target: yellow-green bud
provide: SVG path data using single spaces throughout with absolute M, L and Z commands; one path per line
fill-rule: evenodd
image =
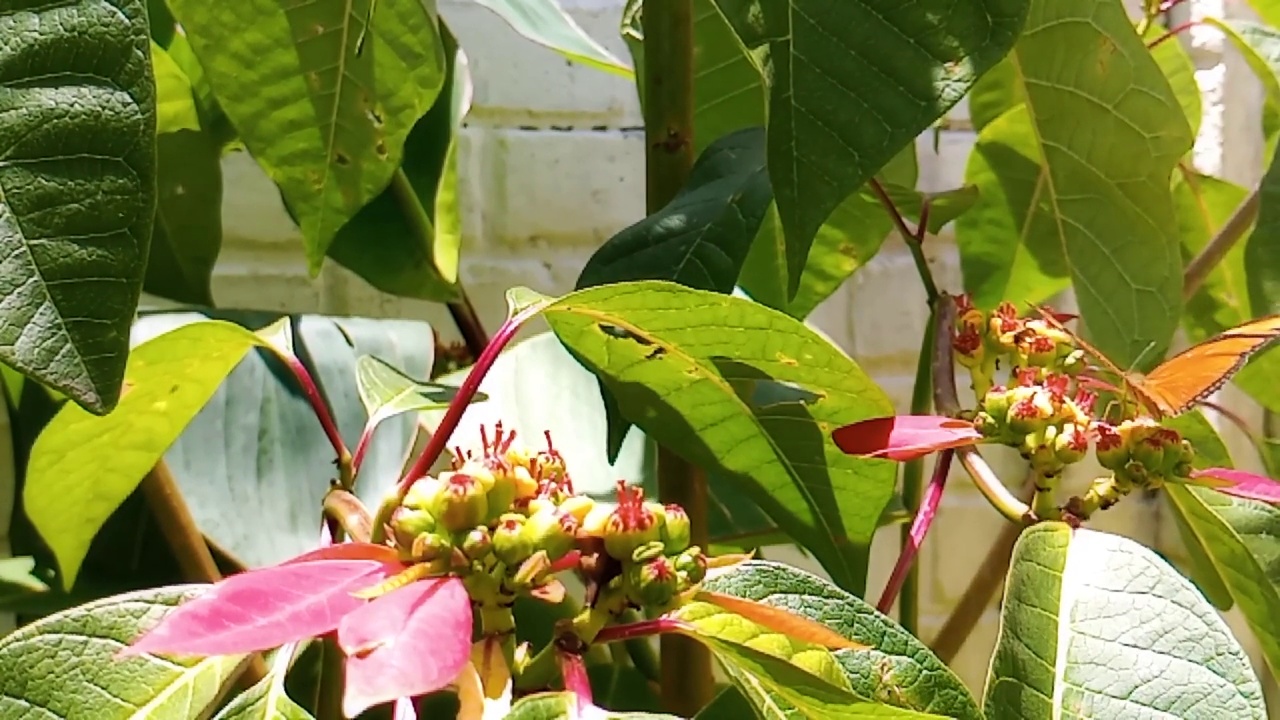
M 1075 424 L 1066 424 L 1054 440 L 1054 452 L 1057 460 L 1064 465 L 1076 463 L 1084 458 L 1089 446 L 1087 434 L 1085 429 Z
M 661 529 L 660 537 L 667 553 L 672 554 L 680 552 L 688 548 L 691 542 L 691 522 L 686 512 L 681 506 L 674 504 L 669 504 L 664 507 L 665 522 Z
M 535 549 L 532 543 L 523 531 L 526 519 L 522 516 L 517 514 L 505 514 L 499 520 L 496 528 L 492 534 L 493 552 L 498 559 L 509 567 L 515 567 L 532 555 Z
M 574 517 L 553 507 L 544 509 L 530 516 L 524 524 L 523 533 L 535 550 L 544 550 L 551 561 L 559 560 L 573 548 L 578 528 L 578 522 Z
M 417 536 L 413 541 L 411 547 L 412 558 L 419 562 L 429 562 L 445 557 L 453 548 L 448 538 L 434 533 L 424 533 Z
M 670 560 L 664 556 L 659 556 L 647 562 L 632 564 L 624 573 L 624 585 L 629 601 L 641 607 L 661 607 L 667 605 L 676 595 L 679 585 L 679 577 Z
M 480 480 L 471 475 L 459 472 L 445 472 L 440 477 L 442 489 L 436 499 L 437 505 L 434 513 L 442 526 L 452 532 L 459 532 L 484 523 L 488 518 L 489 508 L 486 491 Z
M 634 550 L 641 545 L 660 540 L 661 527 L 659 523 L 659 517 L 655 512 L 656 503 L 644 503 L 643 498 L 644 494 L 641 488 L 628 486 L 622 481 L 618 482 L 618 503 L 604 522 L 603 536 L 606 552 L 616 559 L 623 560 L 630 558 Z
M 410 549 L 415 538 L 421 534 L 433 532 L 436 527 L 436 519 L 429 511 L 407 507 L 402 505 L 393 512 L 390 523 L 397 548 Z
M 463 541 L 461 547 L 463 552 L 469 560 L 476 561 L 483 559 L 492 552 L 493 546 L 491 533 L 487 527 L 479 526 L 468 532 Z
M 655 558 L 666 555 L 664 545 L 661 541 L 652 541 L 639 546 L 634 549 L 630 558 L 631 562 L 639 564 L 648 562 Z
M 699 547 L 694 546 L 684 551 L 674 560 L 674 566 L 681 580 L 679 591 L 683 591 L 699 583 L 705 578 L 707 570 L 707 559 Z
M 572 515 L 579 524 L 584 524 L 588 515 L 594 508 L 596 504 L 590 496 L 584 495 L 577 495 L 566 498 L 559 507 L 562 511 Z

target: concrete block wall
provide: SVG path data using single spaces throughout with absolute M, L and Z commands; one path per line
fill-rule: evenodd
M 474 106 L 461 140 L 461 177 L 465 243 L 461 274 L 487 327 L 496 327 L 505 313 L 503 291 L 516 284 L 555 294 L 570 290 L 580 268 L 598 243 L 643 216 L 643 143 L 639 106 L 629 81 L 567 63 L 561 57 L 520 38 L 496 17 L 470 0 L 438 0 L 468 54 L 475 84 Z M 308 278 L 297 232 L 278 202 L 274 188 L 247 155 L 238 154 L 225 159 L 224 248 L 213 279 L 218 305 L 291 311 L 420 318 L 434 322 L 447 337 L 454 330 L 441 307 L 382 295 L 348 272 L 329 264 L 315 280 Z M 891 238 L 877 257 L 815 312 L 811 321 L 852 354 L 885 388 L 901 412 L 907 409 L 926 307 L 911 259 L 898 238 Z M 1259 93 L 1242 64 L 1212 31 L 1197 30 L 1190 38 L 1206 103 L 1205 122 L 1194 156 L 1198 167 L 1244 184 L 1257 179 Z M 1000 527 L 998 517 L 963 477 L 956 475 L 922 555 L 923 636 L 930 640 L 962 592 Z M 941 190 L 959 186 L 973 138 L 962 102 L 935 150 L 928 134 L 919 141 L 920 189 Z M 1159 502 L 1134 501 L 1106 514 L 1097 525 L 1176 554 L 1177 537 Z M 628 57 L 616 30 L 623 0 L 560 0 L 586 30 L 621 57 Z M 994 601 L 954 664 L 964 681 L 980 693 L 999 622 Z M 962 284 L 953 240 L 945 233 L 929 240 L 927 254 L 941 287 L 957 292 Z M 884 584 L 896 554 L 897 529 L 887 529 L 877 538 L 869 588 L 872 603 Z M 1192 0 L 1189 10 L 1196 15 L 1241 12 L 1230 0 Z M 1017 462 L 1000 462 L 1012 486 L 1021 481 Z M 817 569 L 793 553 L 770 551 L 770 556 Z M 1259 674 L 1269 676 L 1259 658 Z

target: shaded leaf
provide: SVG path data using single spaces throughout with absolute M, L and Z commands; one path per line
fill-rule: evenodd
M 270 673 L 252 686 L 235 697 L 215 716 L 213 720 L 314 720 L 313 716 L 290 698 L 284 686 L 285 677 L 288 671 L 288 662 L 291 658 L 293 647 L 287 646 L 277 656 Z
M 707 590 L 734 595 L 809 618 L 856 642 L 873 646 L 868 650 L 837 650 L 834 654 L 855 693 L 900 707 L 967 720 L 976 720 L 983 717 L 977 703 L 959 678 L 919 640 L 864 601 L 811 574 L 780 563 L 760 561 L 749 561 L 709 579 L 702 585 Z
M 469 598 L 461 580 L 452 577 L 417 581 L 391 591 L 346 615 L 337 629 L 337 642 L 346 655 L 343 709 L 346 716 L 353 718 L 372 706 L 439 690 L 454 680 L 471 658 L 472 611 Z
M 1025 86 L 1020 80 L 1014 57 L 1006 57 L 996 64 L 976 81 L 968 95 L 968 106 L 970 121 L 976 131 L 980 132 L 1007 111 L 1026 102 Z
M 1165 494 L 1169 514 L 1173 517 L 1187 555 L 1187 564 L 1178 566 L 1219 610 L 1226 611 L 1233 607 L 1234 601 L 1219 572 L 1215 562 L 1201 540 L 1193 531 L 1186 516 L 1180 511 L 1169 495 Z M 1162 424 L 1175 430 L 1196 449 L 1192 465 L 1197 468 L 1216 466 L 1232 467 L 1232 459 L 1228 450 L 1218 433 L 1199 409 L 1179 416 L 1165 419 Z
M 618 712 L 592 707 L 590 715 L 580 714 L 580 702 L 572 692 L 544 692 L 526 696 L 514 703 L 511 712 L 504 720 L 579 720 L 586 718 L 605 720 L 680 720 L 676 716 L 658 713 L 636 712 Z
M 902 462 L 945 449 L 973 445 L 984 438 L 971 422 L 943 416 L 895 416 L 865 420 L 838 428 L 832 434 L 833 441 L 844 453 L 868 457 L 882 457 Z
M 1266 718 L 1262 690 L 1245 654 L 1223 620 L 1190 583 L 1152 551 L 1128 539 L 1055 523 L 1042 523 L 1025 530 L 1016 545 L 1007 582 L 1000 631 L 987 682 L 984 708 L 990 720 L 1069 715 L 1088 717 L 1172 716 L 1182 718 Z
M 1180 168 L 1175 174 L 1172 186 L 1176 215 L 1182 240 L 1183 258 L 1188 262 L 1200 253 L 1221 229 L 1248 193 L 1244 188 L 1228 182 Z M 1251 319 L 1245 273 L 1243 244 L 1236 244 L 1208 276 L 1198 292 L 1188 302 L 1182 323 L 1192 341 L 1198 342 Z
M 140 718 L 198 717 L 214 705 L 237 675 L 245 656 L 163 659 L 144 655 L 121 660 L 114 656 L 130 639 L 161 621 L 175 606 L 201 593 L 207 587 L 186 585 L 147 590 L 102 599 L 38 620 L 0 639 L 0 717 L 33 717 L 33 708 L 39 708 L 38 717 L 74 719 L 89 716 L 106 720 L 129 720 Z
M 146 292 L 182 303 L 212 306 L 211 276 L 221 248 L 222 175 L 219 149 L 208 132 L 196 130 L 179 130 L 159 135 L 156 140 L 158 156 L 158 202 L 152 242 L 143 288 Z
M 143 0 L 75 0 L 62 3 L 22 4 L 6 15 L 4 52 L 0 52 L 0 142 L 6 161 L 0 165 L 0 216 L 0 360 L 68 396 L 89 411 L 101 415 L 117 407 L 126 366 L 128 330 L 137 307 L 151 239 L 156 200 L 156 95 L 151 63 L 149 30 Z
M 381 291 L 401 296 L 443 302 L 457 299 L 458 262 L 461 247 L 460 212 L 457 201 L 458 129 L 471 104 L 472 85 L 466 60 L 444 23 L 438 25 L 447 63 L 446 81 L 428 112 L 413 125 L 404 143 L 404 161 L 391 179 L 391 183 L 338 230 L 327 255 Z
M 717 0 L 717 5 L 746 48 L 771 79 L 767 157 L 787 246 L 788 297 L 795 296 L 815 234 L 835 209 L 895 155 L 957 102 L 981 74 L 1001 59 L 1013 45 L 1026 15 L 1026 3 L 1000 0 L 929 1 L 884 11 L 874 3 L 858 2 Z M 946 16 L 944 25 L 932 18 Z M 863 99 L 877 98 L 873 105 Z
M 773 197 L 765 164 L 765 135 L 763 126 L 739 130 L 714 142 L 704 151 L 692 169 L 684 187 L 664 208 L 614 235 L 591 256 L 577 280 L 578 289 L 633 280 L 670 280 L 689 287 L 729 294 L 733 290 L 749 248 Z
M 277 184 L 300 226 L 311 273 L 317 273 L 338 229 L 386 187 L 403 156 L 405 139 L 415 122 L 431 107 L 445 80 L 445 58 L 433 18 L 423 3 L 381 3 L 366 34 L 364 26 L 371 0 L 336 3 L 284 5 L 273 0 L 251 0 L 233 5 L 199 0 L 170 0 L 169 7 L 182 27 L 220 105 L 251 154 Z M 368 37 L 365 52 L 356 53 L 360 37 Z
M 940 192 L 923 192 L 893 184 L 885 184 L 884 189 L 904 217 L 917 223 L 923 208 L 927 203 L 929 210 L 926 227 L 929 234 L 938 234 L 948 224 L 954 221 L 966 212 L 976 203 L 979 195 L 977 185 L 967 185 Z
M 564 11 L 556 0 L 474 0 L 478 4 L 492 10 L 522 36 L 561 54 L 570 60 L 625 77 L 634 75 L 629 67 L 593 39 Z
M 1151 56 L 1156 62 L 1178 101 L 1193 136 L 1199 133 L 1203 115 L 1200 90 L 1195 78 L 1196 67 L 1183 43 L 1176 36 L 1165 40 L 1149 50 Z M 1165 35 L 1168 29 L 1157 22 L 1150 25 L 1143 38 L 1144 42 L 1149 43 Z
M 115 509 L 125 500 L 250 349 L 261 341 L 250 332 L 228 323 L 209 321 L 178 328 L 134 349 L 125 375 L 126 391 L 115 411 L 105 417 L 95 416 L 75 405 L 66 404 L 40 434 L 31 450 L 23 490 L 23 508 L 58 560 L 63 588 L 70 589 L 94 535 Z
M 1173 91 L 1134 30 L 1122 6 L 1110 0 L 1077 3 L 1034 2 L 1013 54 L 1027 100 L 1018 111 L 1006 112 L 982 130 L 965 179 L 979 188 L 980 200 L 958 223 L 966 286 L 984 306 L 1003 298 L 1022 305 L 1061 285 L 1059 278 L 1070 276 L 1090 335 L 1100 350 L 1125 368 L 1141 357 L 1147 367 L 1163 358 L 1180 314 L 1181 264 L 1168 180 L 1175 165 L 1191 148 L 1192 135 Z
M 247 355 L 164 455 L 198 525 L 207 536 L 250 568 L 271 565 L 314 548 L 318 537 L 322 501 L 335 474 L 334 451 L 293 376 L 270 350 L 260 349 Z M 434 348 L 432 327 L 419 321 L 294 315 L 279 345 L 290 346 L 318 384 L 348 449 L 356 447 L 368 420 L 355 380 L 357 358 L 364 354 L 381 358 L 412 375 L 426 378 L 432 365 Z M 412 415 L 384 419 L 365 451 L 357 480 L 356 495 L 373 508 L 402 473 L 417 427 Z M 134 328 L 137 340 L 204 318 L 196 312 L 166 312 L 144 315 Z M 210 315 L 253 328 L 278 320 L 279 314 L 244 311 L 206 311 Z
M 143 653 L 173 655 L 221 655 L 262 651 L 295 641 L 318 636 L 337 629 L 342 619 L 368 603 L 354 595 L 398 573 L 403 567 L 372 560 L 348 560 L 332 559 L 292 563 L 252 570 L 227 577 L 180 606 L 152 630 L 133 641 L 127 651 L 130 656 Z
M 604 381 L 625 415 L 650 437 L 711 472 L 719 472 L 762 507 L 786 533 L 812 551 L 840 585 L 859 593 L 865 581 L 867 545 L 893 489 L 893 466 L 883 462 L 847 457 L 825 439 L 833 428 L 892 411 L 887 399 L 852 360 L 797 320 L 746 300 L 649 280 L 573 292 L 543 311 L 548 323 L 579 361 Z

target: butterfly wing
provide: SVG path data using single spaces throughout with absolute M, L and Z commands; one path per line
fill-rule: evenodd
M 1251 321 L 1226 331 L 1190 348 L 1166 361 L 1135 384 L 1140 385 L 1143 392 L 1163 406 L 1167 414 L 1176 415 L 1186 411 L 1219 389 L 1256 353 L 1280 336 L 1280 314 Z

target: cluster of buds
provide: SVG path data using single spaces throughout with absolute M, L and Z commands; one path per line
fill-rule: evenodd
M 1095 481 L 1085 496 L 1071 500 L 1066 510 L 1083 518 L 1095 510 L 1105 509 L 1136 488 L 1156 488 L 1165 482 L 1189 478 L 1193 449 L 1179 434 L 1146 417 L 1128 419 L 1115 426 L 1094 417 L 1097 396 L 1080 384 L 1081 373 L 1088 368 L 1087 357 L 1071 335 L 1059 325 L 1040 318 L 1020 318 L 1014 305 L 1005 302 L 988 313 L 975 308 L 966 296 L 956 297 L 957 317 L 951 338 L 956 362 L 970 371 L 978 404 L 973 416 L 974 426 L 986 439 L 1018 449 L 1040 479 L 1055 479 L 1067 466 L 1085 459 L 1093 442 L 1097 460 L 1111 474 Z M 1002 363 L 1008 370 L 1009 386 L 996 384 Z
M 643 608 L 665 606 L 704 578 L 707 563 L 699 548 L 690 547 L 690 520 L 680 506 L 644 502 L 642 491 L 619 482 L 618 503 L 599 503 L 575 490 L 563 459 L 547 434 L 546 449 L 535 451 L 514 445 L 515 432 L 505 432 L 499 422 L 491 438 L 482 428 L 482 450 L 479 457 L 457 451 L 453 469 L 415 481 L 391 516 L 389 536 L 402 560 L 422 569 L 421 574 L 452 574 L 462 578 L 488 632 L 510 632 L 513 622 L 510 609 L 519 595 L 560 602 L 565 589 L 554 576 L 561 571 L 577 569 L 603 551 L 623 568 L 614 580 L 624 587 L 628 603 Z

